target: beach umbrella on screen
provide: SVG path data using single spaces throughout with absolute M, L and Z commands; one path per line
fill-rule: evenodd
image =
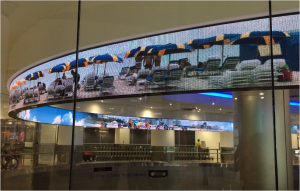
M 158 46 L 161 46 L 159 45 L 148 45 L 150 46 L 145 46 L 140 48 L 139 51 L 137 51 L 134 55 L 134 57 L 146 56 L 147 55 L 149 50 Z
M 89 65 L 91 62 L 89 58 L 79 58 L 78 61 L 78 68 L 82 67 L 86 67 L 89 66 Z M 70 62 L 70 66 L 67 71 L 74 69 L 76 69 L 76 60 L 72 60 L 74 61 Z
M 23 88 L 20 86 L 24 83 L 23 82 L 22 80 L 24 79 L 19 79 L 18 81 L 17 79 L 16 85 L 17 83 L 18 87 Z
M 70 68 L 70 64 L 68 61 L 67 63 L 63 63 L 55 66 L 51 68 L 50 67 L 49 74 L 54 73 L 56 73 L 56 78 L 60 77 L 59 76 L 59 72 L 64 72 L 69 70 Z
M 197 62 L 199 62 L 199 49 L 205 49 L 210 48 L 215 45 L 222 45 L 222 63 L 223 61 L 223 53 L 224 49 L 223 45 L 225 45 L 229 43 L 231 39 L 235 38 L 239 36 L 239 34 L 225 34 L 223 33 L 218 35 L 206 38 L 200 39 L 196 39 L 188 41 L 186 44 L 193 47 L 195 49 L 197 49 Z
M 193 52 L 194 50 L 194 48 L 190 46 L 182 44 L 173 44 L 169 43 L 171 44 L 162 45 L 158 45 L 151 49 L 147 52 L 147 55 L 159 55 L 157 56 L 169 55 L 169 62 L 170 60 L 170 56 L 171 54 L 180 53 L 184 53 Z
M 104 63 L 105 65 L 103 76 L 105 76 L 106 64 L 106 63 L 110 62 L 114 62 L 123 63 L 123 59 L 117 56 L 109 54 L 102 54 L 104 55 L 100 55 L 93 57 L 91 57 L 90 60 L 91 63 L 102 64 Z M 97 72 L 98 74 L 98 70 L 97 68 Z
M 282 40 L 290 37 L 289 33 L 281 31 L 272 31 L 272 40 L 270 35 L 271 35 L 270 31 L 251 31 L 253 32 L 249 32 L 243 33 L 238 37 L 232 39 L 229 43 L 230 45 L 253 44 L 257 46 L 260 45 L 273 45 Z
M 32 73 L 28 75 L 27 75 L 25 79 L 26 79 L 26 80 L 31 82 L 33 80 L 37 80 L 41 77 L 44 77 L 44 72 L 43 71 L 40 71 Z
M 286 38 L 290 37 L 290 36 L 287 32 L 279 31 L 272 31 L 272 40 L 270 36 L 270 31 L 251 31 L 253 32 L 249 32 L 243 33 L 237 37 L 232 39 L 229 43 L 231 45 L 249 44 L 266 45 L 274 44 Z
M 16 83 L 14 83 L 11 87 L 12 91 L 13 90 L 18 88 L 18 84 Z
M 125 58 L 129 58 L 134 57 L 134 56 L 138 51 L 139 53 L 139 51 L 141 47 L 140 47 L 127 51 L 124 57 Z

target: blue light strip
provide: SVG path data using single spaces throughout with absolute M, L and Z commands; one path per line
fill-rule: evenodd
M 198 93 L 200 94 L 212 96 L 221 97 L 228 98 L 232 98 L 232 94 L 226 93 Z
M 213 96 L 227 98 L 231 98 L 232 100 L 232 94 L 228 93 L 217 93 L 214 92 L 210 93 L 200 93 L 198 94 Z M 290 101 L 290 105 L 293 106 L 300 106 L 300 103 L 295 101 Z
M 295 106 L 300 106 L 300 103 L 299 102 L 291 101 L 290 100 L 290 105 Z

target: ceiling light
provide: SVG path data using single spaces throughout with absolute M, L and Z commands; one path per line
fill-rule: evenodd
M 261 97 L 261 99 L 264 99 L 264 97 Z
M 264 95 L 264 93 L 259 93 L 259 95 Z
M 234 99 L 237 100 L 237 98 Z
M 221 108 L 218 110 L 223 110 Z
M 103 100 L 100 101 L 103 102 Z
M 169 104 L 172 105 L 172 103 Z
M 213 106 L 215 103 L 212 103 Z
M 198 110 L 197 112 L 199 112 Z
M 153 108 L 152 106 L 151 108 Z
M 8 122 L 8 124 L 12 124 L 12 122 Z
M 198 109 L 197 106 L 196 109 Z
M 142 100 L 142 98 L 138 98 L 141 100 Z

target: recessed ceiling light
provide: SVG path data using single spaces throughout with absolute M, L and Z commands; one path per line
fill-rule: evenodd
M 104 102 L 102 99 L 101 102 Z
M 218 110 L 223 110 L 221 108 Z
M 261 97 L 261 99 L 264 99 L 264 97 Z
M 237 98 L 234 99 L 237 100 Z
M 169 104 L 172 105 L 172 103 Z
M 259 95 L 264 95 L 264 93 L 260 93 Z
M 152 106 L 151 108 L 153 108 Z
M 213 106 L 215 103 L 212 103 Z

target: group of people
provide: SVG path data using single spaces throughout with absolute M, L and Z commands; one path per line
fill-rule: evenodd
M 161 65 L 161 56 L 157 55 L 147 55 L 145 56 L 139 56 L 135 58 L 136 64 L 138 66 L 142 66 L 142 64 L 145 69 L 147 69 L 152 70 L 153 66 L 158 67 Z M 138 47 L 137 50 L 140 50 L 141 48 L 142 47 Z
M 128 126 L 128 128 L 131 129 L 138 129 L 142 126 L 138 125 L 138 123 L 133 123 L 132 119 L 130 117 L 128 121 L 127 120 Z M 149 123 L 145 121 L 143 126 L 147 129 L 150 129 L 150 124 Z

